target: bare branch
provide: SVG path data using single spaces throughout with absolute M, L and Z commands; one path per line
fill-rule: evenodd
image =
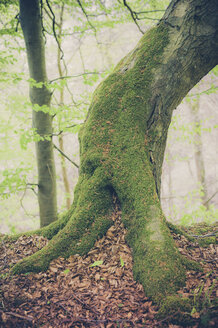
M 212 236 L 216 236 L 216 235 L 218 232 L 218 230 L 215 230 L 214 232 L 203 235 L 189 235 L 195 238 L 206 238 Z
M 128 5 L 126 0 L 123 0 L 123 3 L 124 5 L 129 11 L 133 20 L 141 33 L 144 34 L 144 31 L 142 30 L 137 22 L 137 17 L 136 12 L 133 11 L 129 5 Z
M 48 10 L 44 7 L 43 9 L 44 9 L 48 17 L 53 21 L 53 18 Z M 59 23 L 58 24 L 56 20 L 55 22 L 55 26 L 56 24 L 59 28 L 60 24 Z
M 19 14 L 19 12 L 15 17 L 15 18 L 17 21 L 17 23 L 15 28 L 15 32 L 18 32 L 18 28 L 20 23 Z
M 76 75 L 65 76 L 59 77 L 49 81 L 50 84 L 56 81 L 64 79 L 75 78 L 85 75 L 91 75 L 95 74 L 98 75 L 103 73 L 105 72 L 83 72 L 85 73 L 81 73 Z
M 146 13 L 160 12 L 165 12 L 165 10 L 147 10 L 149 11 L 144 11 L 136 12 L 134 13 L 138 15 Z
M 65 154 L 53 143 L 54 148 L 61 153 L 62 157 L 63 156 L 75 166 L 79 169 L 79 166 L 73 161 Z
M 157 18 L 153 18 L 145 16 L 140 18 L 139 19 L 138 15 L 136 15 L 137 20 L 142 20 L 147 19 L 148 20 L 159 21 L 159 19 Z
M 64 128 L 68 129 L 71 128 L 72 128 L 79 125 L 80 125 L 84 124 L 82 123 L 78 124 L 74 124 L 70 126 Z M 52 136 L 59 136 L 60 135 L 65 131 L 61 130 L 60 132 L 56 134 L 52 134 Z
M 96 29 L 92 24 L 89 19 L 89 16 L 86 12 L 83 6 L 82 5 L 81 1 L 80 0 L 76 0 L 85 16 L 87 20 L 87 21 L 92 29 L 96 32 Z
M 52 25 L 53 33 L 59 49 L 61 53 L 62 54 L 61 59 L 64 57 L 64 53 L 60 46 L 60 45 L 56 32 L 55 28 L 56 22 L 55 14 L 54 13 L 50 5 L 49 0 L 46 0 L 46 3 L 50 12 L 52 16 Z
M 1 309 L 1 313 L 5 313 L 7 315 L 13 316 L 18 318 L 32 322 L 34 318 L 30 316 L 23 316 L 14 312 L 3 312 Z

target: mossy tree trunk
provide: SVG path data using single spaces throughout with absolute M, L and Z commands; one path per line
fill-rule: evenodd
M 171 2 L 165 14 L 158 24 L 144 35 L 135 48 L 117 66 L 112 74 L 100 84 L 94 94 L 87 119 L 80 133 L 81 166 L 79 179 L 75 192 L 74 202 L 70 211 L 64 218 L 41 232 L 52 239 L 46 247 L 32 256 L 23 260 L 14 267 L 14 273 L 45 270 L 51 260 L 61 255 L 66 257 L 72 254 L 86 254 L 94 244 L 96 240 L 102 236 L 113 223 L 110 217 L 113 208 L 112 195 L 116 194 L 122 209 L 122 219 L 128 231 L 127 242 L 131 246 L 134 263 L 134 277 L 142 283 L 147 296 L 158 302 L 167 295 L 172 294 L 184 283 L 185 277 L 184 261 L 177 251 L 167 226 L 159 201 L 161 171 L 168 129 L 173 111 L 192 87 L 217 64 L 218 39 L 216 14 L 218 10 L 218 1 L 186 0 L 175 1 Z
M 42 227 L 49 224 L 57 219 L 56 178 L 52 139 L 52 116 L 48 113 L 41 111 L 35 111 L 33 108 L 32 116 L 33 126 L 40 137 L 41 141 L 36 142 L 36 151 L 38 175 L 38 197 L 40 217 L 40 226 Z M 47 83 L 46 65 L 45 62 L 45 55 L 44 40 L 42 32 L 42 23 L 40 9 L 40 0 L 19 0 L 20 12 L 19 16 L 24 36 L 27 54 L 29 71 L 30 77 L 37 83 Z M 45 84 L 42 84 L 42 87 L 36 86 L 30 86 L 30 98 L 33 105 L 45 106 L 50 107 L 51 93 L 48 89 Z

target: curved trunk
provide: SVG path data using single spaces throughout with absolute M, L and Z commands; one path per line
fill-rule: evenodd
M 36 142 L 36 151 L 38 175 L 38 197 L 40 217 L 40 226 L 42 227 L 49 224 L 57 219 L 56 179 L 54 158 L 53 151 L 53 146 L 51 138 L 52 134 L 52 116 L 42 111 L 37 111 L 33 110 L 32 116 L 33 126 L 36 130 L 37 134 L 42 137 L 41 141 Z M 39 0 L 35 0 L 31 1 L 27 0 L 20 0 L 20 15 L 19 15 L 25 41 L 28 60 L 30 78 L 34 79 L 35 82 L 47 82 L 44 42 L 42 31 L 41 13 L 40 12 Z M 50 106 L 51 93 L 44 84 L 42 87 L 30 87 L 30 99 L 33 105 L 46 106 Z M 47 139 L 42 140 L 47 137 Z
M 43 250 L 24 260 L 13 268 L 15 272 L 46 270 L 51 260 L 60 255 L 85 254 L 93 245 L 97 238 L 101 237 L 113 222 L 109 217 L 113 206 L 112 195 L 116 194 L 122 209 L 122 219 L 128 231 L 127 240 L 132 249 L 135 278 L 143 284 L 146 294 L 158 302 L 167 295 L 173 293 L 184 283 L 185 277 L 184 261 L 178 252 L 168 229 L 160 206 L 159 197 L 161 169 L 169 124 L 173 110 L 187 93 L 217 62 L 217 30 L 216 21 L 213 16 L 217 6 L 216 1 L 186 1 L 172 1 L 160 23 L 144 35 L 134 50 L 121 61 L 110 76 L 99 86 L 94 94 L 87 119 L 80 133 L 81 158 L 80 175 L 76 189 L 74 203 L 67 223 Z

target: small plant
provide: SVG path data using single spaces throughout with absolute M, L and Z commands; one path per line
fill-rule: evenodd
M 120 261 L 121 267 L 124 267 L 125 264 L 124 261 L 120 255 Z

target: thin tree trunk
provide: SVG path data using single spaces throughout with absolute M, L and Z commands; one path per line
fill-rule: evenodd
M 73 254 L 86 254 L 94 244 L 96 240 L 102 236 L 113 223 L 110 215 L 113 208 L 113 194 L 117 196 L 122 208 L 122 219 L 128 231 L 126 240 L 132 249 L 134 278 L 141 282 L 147 295 L 159 303 L 167 296 L 174 293 L 185 281 L 185 271 L 184 260 L 176 248 L 161 209 L 159 197 L 161 170 L 168 129 L 173 111 L 192 87 L 217 64 L 218 40 L 218 29 L 216 15 L 218 8 L 218 1 L 188 0 L 173 0 L 157 26 L 153 28 L 144 35 L 135 48 L 117 66 L 112 74 L 100 84 L 94 94 L 87 119 L 80 133 L 80 144 L 81 160 L 79 181 L 76 187 L 73 205 L 67 218 L 65 227 L 55 235 L 46 247 L 32 256 L 23 260 L 14 267 L 14 272 L 22 272 L 46 270 L 51 260 L 61 255 L 66 257 Z
M 40 226 L 42 227 L 49 224 L 57 219 L 57 208 L 56 185 L 55 163 L 54 162 L 52 138 L 52 119 L 51 115 L 42 111 L 37 111 L 33 109 L 32 115 L 33 119 L 33 127 L 35 128 L 38 135 L 43 138 L 47 137 L 47 139 L 36 142 L 36 151 L 38 174 L 38 197 L 40 217 Z M 42 32 L 41 15 L 40 11 L 39 0 L 20 0 L 20 21 L 24 36 L 26 47 L 30 77 L 37 83 L 43 82 L 47 82 L 44 42 Z M 33 105 L 45 106 L 49 107 L 50 105 L 51 93 L 44 84 L 41 88 L 30 85 L 30 98 Z
M 60 21 L 58 27 L 58 40 L 59 44 L 57 52 L 57 61 L 58 67 L 59 77 L 63 78 L 63 72 L 61 64 L 61 52 L 60 48 L 62 43 L 62 34 L 63 20 L 64 8 L 64 4 L 62 4 L 60 11 Z M 64 185 L 66 196 L 66 203 L 67 209 L 70 209 L 71 202 L 70 199 L 70 187 L 68 177 L 67 175 L 66 162 L 65 158 L 62 155 L 61 160 L 61 166 L 62 174 Z M 59 135 L 58 138 L 59 146 L 60 150 L 64 153 L 64 139 L 62 135 Z M 61 88 L 60 91 L 59 105 L 63 105 L 64 103 L 64 88 Z
M 209 203 L 207 202 L 208 198 L 207 189 L 205 178 L 205 169 L 204 162 L 203 149 L 201 133 L 200 128 L 202 123 L 200 122 L 199 113 L 199 101 L 198 101 L 191 105 L 191 114 L 193 118 L 193 121 L 197 130 L 194 136 L 194 145 L 195 149 L 194 154 L 196 168 L 197 178 L 198 183 L 200 183 L 201 191 L 200 189 L 201 197 L 201 203 L 204 204 L 207 209 L 209 209 Z

